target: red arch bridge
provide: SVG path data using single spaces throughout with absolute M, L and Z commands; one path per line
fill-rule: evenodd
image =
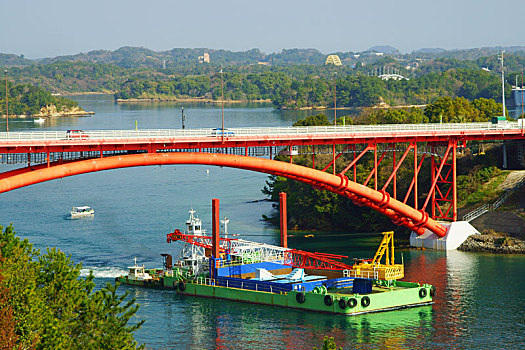
M 84 173 L 126 167 L 173 164 L 200 164 L 233 167 L 283 176 L 310 184 L 316 188 L 332 191 L 353 200 L 356 204 L 369 207 L 389 217 L 394 223 L 408 228 L 419 235 L 430 232 L 440 238 L 447 234 L 446 220 L 457 221 L 456 156 L 459 149 L 467 146 L 467 141 L 500 141 L 525 139 L 524 126 L 513 121 L 505 124 L 475 123 L 292 127 L 244 128 L 219 129 L 194 129 L 59 131 L 0 133 L 0 164 L 21 164 L 18 168 L 0 173 L 0 193 L 41 182 Z M 418 181 L 423 164 L 430 164 L 430 188 L 421 188 Z M 411 183 L 398 186 L 398 169 L 410 167 Z M 293 164 L 293 157 L 300 154 L 311 156 L 312 168 Z M 357 168 L 366 161 L 371 170 L 365 179 L 357 179 Z M 272 160 L 275 154 L 285 155 L 288 162 Z M 378 176 L 380 172 L 389 176 L 380 184 Z M 404 194 L 397 190 L 404 187 Z

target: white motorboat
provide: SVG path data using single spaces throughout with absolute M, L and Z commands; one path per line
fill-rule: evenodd
M 73 219 L 85 217 L 93 217 L 94 215 L 94 211 L 91 207 L 87 206 L 80 206 L 76 207 L 73 207 L 72 211 L 70 211 L 71 218 Z

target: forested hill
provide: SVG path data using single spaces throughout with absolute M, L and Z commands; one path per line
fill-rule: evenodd
M 78 108 L 78 103 L 70 99 L 53 95 L 49 92 L 43 89 L 27 84 L 13 84 L 8 81 L 7 87 L 8 89 L 9 115 L 36 115 L 41 113 L 46 115 L 51 112 L 60 114 L 81 113 L 85 111 Z M 5 84 L 0 84 L 0 115 L 6 115 L 5 90 Z M 44 107 L 45 111 L 41 111 Z
M 144 48 L 124 47 L 114 51 L 97 50 L 72 56 L 65 56 L 35 61 L 12 55 L 0 55 L 8 66 L 8 79 L 15 83 L 37 86 L 53 93 L 62 94 L 91 92 L 114 93 L 117 99 L 161 100 L 192 99 L 216 100 L 220 98 L 220 76 L 219 71 L 223 71 L 225 99 L 246 101 L 261 100 L 271 100 L 277 108 L 312 108 L 333 107 L 333 87 L 335 83 L 338 106 L 351 107 L 417 105 L 426 104 L 441 96 L 464 97 L 470 100 L 478 98 L 501 99 L 500 71 L 496 48 L 448 51 L 429 49 L 403 55 L 393 47 L 378 47 L 356 54 L 350 52 L 338 53 L 343 66 L 324 66 L 326 55 L 314 49 L 290 49 L 267 55 L 257 49 L 239 52 L 224 50 L 190 49 L 176 49 L 158 52 Z M 505 56 L 506 93 L 510 96 L 510 87 L 525 69 L 525 47 L 515 47 L 508 50 L 514 52 Z M 400 81 L 380 79 L 392 73 L 402 76 Z M 210 63 L 199 63 L 198 56 L 209 53 Z M 472 59 L 461 59 L 464 57 L 477 57 Z
M 324 64 L 328 54 L 338 54 L 344 65 L 351 66 L 361 63 L 368 64 L 386 58 L 391 58 L 400 62 L 402 66 L 407 63 L 417 60 L 449 59 L 474 61 L 483 57 L 494 56 L 504 49 L 509 55 L 525 56 L 525 46 L 495 47 L 450 50 L 438 49 L 422 49 L 405 54 L 390 46 L 375 46 L 361 52 L 331 52 L 323 53 L 315 49 L 285 49 L 272 53 L 265 53 L 256 48 L 244 51 L 235 51 L 205 48 L 176 48 L 165 51 L 156 51 L 141 47 L 133 47 L 125 46 L 113 51 L 105 50 L 96 50 L 84 53 L 40 59 L 27 59 L 22 55 L 0 53 L 0 66 L 9 68 L 40 64 L 47 64 L 59 62 L 85 62 L 105 64 L 111 64 L 127 68 L 166 68 L 192 65 L 199 62 L 199 57 L 208 52 L 211 65 L 247 65 L 254 64 L 287 65 L 307 64 L 318 65 Z
M 376 77 L 361 75 L 341 74 L 334 80 L 326 71 L 324 76 L 301 75 L 299 74 L 291 75 L 284 72 L 266 72 L 258 74 L 226 73 L 223 77 L 225 84 L 224 94 L 226 100 L 259 100 L 270 99 L 276 107 L 287 109 L 322 107 L 333 107 L 333 85 L 336 85 L 337 106 L 342 107 L 356 107 L 414 105 L 426 104 L 442 96 L 456 97 L 460 96 L 472 100 L 479 98 L 488 98 L 501 99 L 501 84 L 497 76 L 485 71 L 463 69 L 451 70 L 441 73 L 431 73 L 414 79 L 397 81 L 393 80 L 386 81 Z M 115 95 L 117 99 L 144 99 L 165 100 L 183 98 L 204 98 L 218 101 L 221 97 L 221 76 L 216 75 L 173 76 L 169 79 L 144 79 L 136 78 L 127 80 Z

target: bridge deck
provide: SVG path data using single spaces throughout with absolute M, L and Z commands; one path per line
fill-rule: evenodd
M 502 125 L 487 123 L 410 124 L 292 127 L 230 128 L 224 138 L 212 129 L 162 129 L 140 130 L 91 130 L 68 137 L 67 131 L 49 131 L 0 133 L 0 153 L 24 153 L 42 152 L 43 147 L 50 152 L 82 151 L 99 150 L 148 149 L 144 145 L 158 149 L 181 148 L 196 149 L 210 147 L 244 147 L 267 146 L 340 144 L 351 144 L 373 142 L 436 142 L 453 140 L 490 140 L 523 139 L 525 130 L 518 128 L 518 122 L 509 122 Z

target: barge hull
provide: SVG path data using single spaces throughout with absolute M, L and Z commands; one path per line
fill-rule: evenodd
M 430 287 L 419 287 L 416 283 L 414 287 L 363 295 L 356 294 L 346 295 L 335 293 L 320 294 L 312 293 L 304 293 L 305 298 L 303 304 L 297 301 L 297 296 L 300 292 L 292 291 L 281 294 L 218 286 L 190 283 L 186 283 L 184 291 L 177 290 L 177 293 L 184 295 L 228 300 L 256 304 L 283 307 L 318 312 L 347 315 L 353 315 L 427 305 L 434 303 L 430 294 Z M 332 305 L 325 305 L 325 296 L 332 296 L 333 300 Z M 348 305 L 348 300 L 352 298 L 356 299 L 357 303 L 353 308 Z M 339 302 L 341 299 L 345 300 L 346 307 L 341 308 Z M 365 306 L 367 303 L 362 301 L 365 297 L 369 299 L 369 304 Z M 420 294 L 422 289 L 425 290 L 423 298 Z

